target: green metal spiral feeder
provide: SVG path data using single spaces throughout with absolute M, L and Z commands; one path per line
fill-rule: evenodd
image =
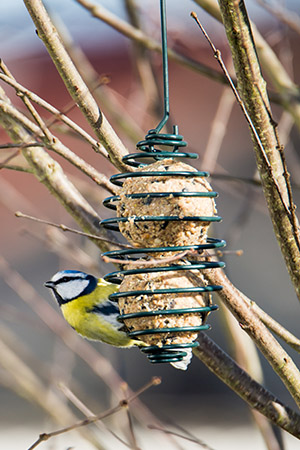
M 187 349 L 200 345 L 196 341 L 199 330 L 207 330 L 210 326 L 204 322 L 208 314 L 218 308 L 212 304 L 211 293 L 223 288 L 220 286 L 208 285 L 203 274 L 206 270 L 224 267 L 224 263 L 208 261 L 204 252 L 225 246 L 225 241 L 206 237 L 211 222 L 219 222 L 222 218 L 216 215 L 215 200 L 217 196 L 206 179 L 209 174 L 195 169 L 179 159 L 185 158 L 194 159 L 199 155 L 182 151 L 187 144 L 178 133 L 178 128 L 174 125 L 172 134 L 160 133 L 169 116 L 168 74 L 165 0 L 160 0 L 161 10 L 162 43 L 164 86 L 164 117 L 156 128 L 149 131 L 144 140 L 136 144 L 140 152 L 124 156 L 123 161 L 127 164 L 136 168 L 135 172 L 118 174 L 111 177 L 111 182 L 120 187 L 120 194 L 105 199 L 104 206 L 117 211 L 117 217 L 104 220 L 100 223 L 108 229 L 120 231 L 135 248 L 104 253 L 107 256 L 123 260 L 127 268 L 105 275 L 106 280 L 120 285 L 119 292 L 111 295 L 110 299 L 118 302 L 121 313 L 119 320 L 123 322 L 130 337 L 139 338 L 150 346 L 141 349 L 153 363 L 167 363 L 180 362 L 187 354 Z M 196 259 L 191 252 L 179 260 L 174 261 L 174 256 L 192 250 L 198 255 Z M 153 265 L 149 264 L 150 254 L 155 261 Z M 140 260 L 140 267 L 132 263 Z M 148 265 L 142 264 L 148 260 Z

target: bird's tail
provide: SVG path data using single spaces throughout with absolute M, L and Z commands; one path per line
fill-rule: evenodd
M 191 348 L 184 349 L 184 350 L 187 354 L 181 361 L 175 362 L 171 362 L 170 364 L 177 369 L 182 370 L 187 370 L 187 368 L 191 361 L 193 354 L 192 355 L 192 350 Z M 174 351 L 178 351 L 178 349 L 174 349 Z

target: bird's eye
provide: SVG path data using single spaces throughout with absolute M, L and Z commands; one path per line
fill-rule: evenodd
M 63 283 L 68 282 L 70 280 L 69 277 L 65 276 L 59 280 L 61 281 L 59 282 Z

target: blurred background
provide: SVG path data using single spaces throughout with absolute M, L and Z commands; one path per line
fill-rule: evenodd
M 89 269 L 96 275 L 103 275 L 113 268 L 101 262 L 99 252 L 87 239 L 65 234 L 44 225 L 16 218 L 14 212 L 19 211 L 43 219 L 77 228 L 73 221 L 41 183 L 25 172 L 2 169 L 0 173 L 1 260 L 0 269 L 0 323 L 1 337 L 13 354 L 26 361 L 27 369 L 18 361 L 11 361 L 5 349 L 0 350 L 0 447 L 7 450 L 27 449 L 40 433 L 58 427 L 44 407 L 46 400 L 38 402 L 18 377 L 30 380 L 35 385 L 33 374 L 43 381 L 40 387 L 45 396 L 54 390 L 59 401 L 54 409 L 67 403 L 67 396 L 60 385 L 69 386 L 93 412 L 101 412 L 117 402 L 106 382 L 97 375 L 94 367 L 64 344 L 63 340 L 49 329 L 37 313 L 37 306 L 45 303 L 58 310 L 43 285 L 59 268 Z M 219 193 L 217 208 L 224 221 L 214 226 L 212 236 L 227 239 L 227 248 L 231 251 L 243 249 L 242 257 L 232 254 L 225 255 L 227 275 L 237 287 L 293 333 L 297 335 L 299 328 L 299 303 L 293 290 L 276 241 L 260 187 L 249 181 L 256 178 L 255 161 L 250 136 L 243 116 L 228 88 L 196 71 L 169 61 L 171 119 L 189 144 L 188 149 L 200 155 L 194 166 L 211 172 L 211 184 Z M 255 428 L 246 405 L 220 381 L 196 357 L 186 374 L 165 365 L 152 366 L 138 350 L 121 350 L 101 344 L 91 344 L 91 361 L 98 354 L 109 360 L 114 368 L 133 390 L 145 384 L 155 375 L 162 377 L 162 384 L 145 392 L 141 399 L 154 416 L 179 430 L 183 427 L 215 449 L 264 449 L 265 445 Z M 54 21 L 74 54 L 87 70 L 87 62 L 82 60 L 81 50 L 89 63 L 92 77 L 96 74 L 102 85 L 96 92 L 100 107 L 130 151 L 135 151 L 135 143 L 159 122 L 159 103 L 152 93 L 161 90 L 161 56 L 155 53 L 146 52 L 157 83 L 146 91 L 142 91 L 135 51 L 130 41 L 105 23 L 93 17 L 74 0 L 50 0 L 44 2 Z M 0 3 L 0 56 L 19 83 L 31 90 L 68 115 L 85 129 L 90 131 L 79 110 L 74 106 L 21 0 Z M 195 10 L 231 71 L 231 62 L 223 27 L 191 0 L 168 0 L 167 5 L 169 47 L 218 71 L 218 66 L 205 40 L 190 16 L 190 11 Z M 246 1 L 250 17 L 281 60 L 293 80 L 300 84 L 299 34 L 270 13 L 255 0 Z M 274 103 L 272 107 L 286 151 L 286 156 L 294 185 L 295 204 L 299 204 L 299 131 L 286 113 Z M 102 206 L 102 200 L 109 195 L 60 158 L 54 155 L 74 183 L 104 219 L 112 214 Z M 53 129 L 66 145 L 101 172 L 109 176 L 117 170 L 89 147 L 54 125 Z M 159 1 L 142 0 L 138 5 L 143 32 L 160 41 Z M 197 448 L 196 444 L 180 439 L 168 440 L 161 432 L 144 429 L 138 433 L 140 448 L 147 449 L 163 442 L 164 448 Z M 211 330 L 208 335 L 224 349 L 233 354 L 220 311 L 210 316 Z M 295 407 L 280 380 L 262 359 L 265 386 L 291 407 Z M 69 447 L 84 449 L 94 448 L 87 443 L 78 441 L 77 434 L 69 434 L 43 444 L 41 448 L 61 449 Z M 97 3 L 124 20 L 129 20 L 123 0 L 98 0 Z M 292 11 L 295 19 L 299 19 L 300 9 L 299 1 L 274 2 Z M 126 448 L 117 440 L 106 432 L 105 448 Z M 15 105 L 25 108 L 12 89 L 1 83 Z M 288 450 L 299 448 L 297 440 L 285 434 L 284 439 Z M 0 130 L 0 145 L 9 142 L 8 135 Z M 111 429 L 116 422 L 124 425 L 120 417 L 111 420 Z M 290 355 L 299 363 L 299 356 L 289 348 Z M 11 375 L 12 366 L 21 370 L 15 377 Z M 7 150 L 1 149 L 1 160 L 5 159 Z M 47 314 L 48 309 L 41 306 L 40 315 Z M 50 119 L 50 114 L 43 111 L 43 117 Z

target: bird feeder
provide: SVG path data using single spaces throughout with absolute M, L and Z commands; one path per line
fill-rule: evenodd
M 124 261 L 124 269 L 105 275 L 106 280 L 120 285 L 119 292 L 112 294 L 109 299 L 117 301 L 121 312 L 119 319 L 123 322 L 130 337 L 144 341 L 149 345 L 141 349 L 153 363 L 182 361 L 187 354 L 187 349 L 198 346 L 197 337 L 199 331 L 211 328 L 205 322 L 208 314 L 218 308 L 212 302 L 211 292 L 222 289 L 221 286 L 209 285 L 204 276 L 205 270 L 224 267 L 224 263 L 217 261 L 208 261 L 205 252 L 226 246 L 225 241 L 208 237 L 208 231 L 210 224 L 221 220 L 216 211 L 215 200 L 218 194 L 213 191 L 207 179 L 208 172 L 198 171 L 180 159 L 196 159 L 199 155 L 183 151 L 187 144 L 178 133 L 178 127 L 174 125 L 172 134 L 161 132 L 169 117 L 168 65 L 165 0 L 160 0 L 164 91 L 164 116 L 156 128 L 149 131 L 144 140 L 137 144 L 138 153 L 129 154 L 123 158 L 123 162 L 135 168 L 135 171 L 113 175 L 110 179 L 112 183 L 120 187 L 120 194 L 104 199 L 104 205 L 117 212 L 117 217 L 106 219 L 101 222 L 104 227 L 116 231 L 120 231 L 134 248 L 107 252 L 106 256 Z M 171 257 L 192 250 L 197 253 L 197 258 L 188 255 L 176 261 Z M 150 256 L 156 262 L 151 264 Z

